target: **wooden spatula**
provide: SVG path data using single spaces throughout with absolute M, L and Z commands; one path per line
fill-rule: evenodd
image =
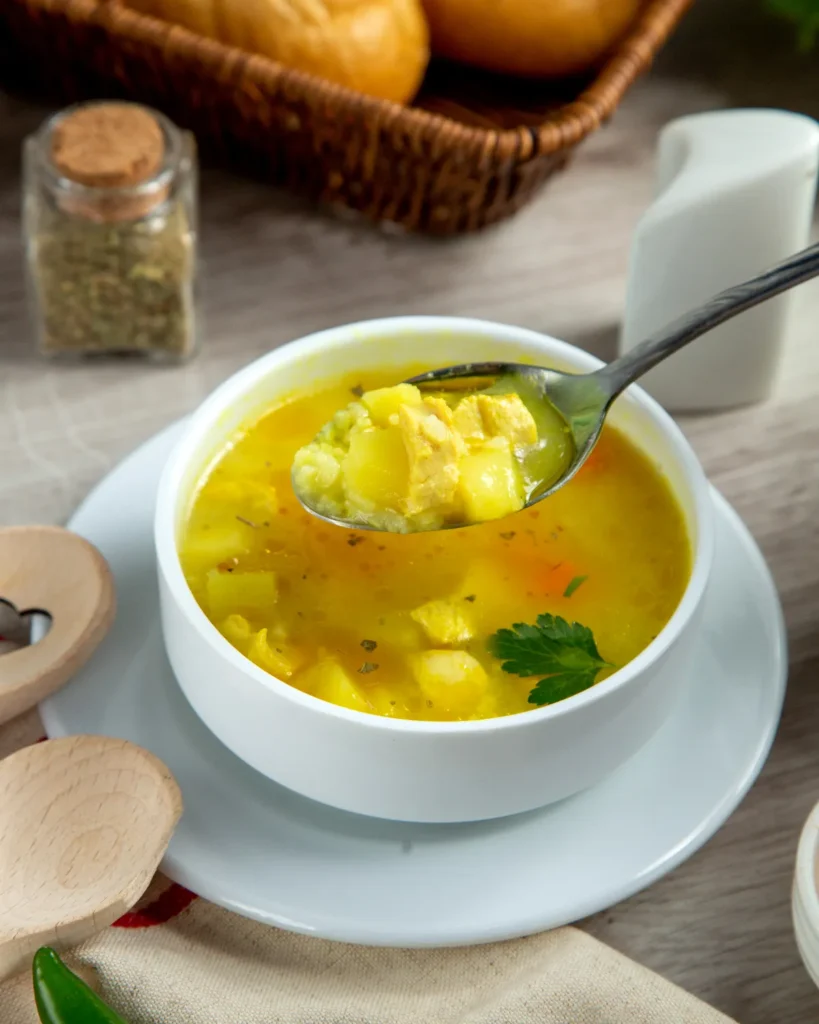
M 24 619 L 36 611 L 48 613 L 52 622 L 45 636 L 36 643 L 0 655 L 0 724 L 30 708 L 62 686 L 90 656 L 110 627 L 115 613 L 115 592 L 111 573 L 101 554 L 88 541 L 64 529 L 46 526 L 24 526 L 0 529 L 0 600 L 15 608 Z
M 179 788 L 167 768 L 151 753 L 124 740 L 95 736 L 76 736 L 48 741 L 20 750 L 0 762 L 0 980 L 28 966 L 37 947 L 47 944 L 64 950 L 111 924 L 137 901 L 148 886 L 160 862 L 183 808 Z M 6 621 L 15 621 L 16 649 L 0 655 L 0 723 L 20 714 L 57 690 L 88 659 L 109 628 L 115 614 L 115 593 L 111 573 L 101 554 L 83 538 L 61 528 L 34 526 L 0 529 L 0 600 L 5 601 Z M 26 645 L 28 625 L 37 612 L 46 613 L 52 622 L 44 636 Z
M 0 762 L 0 980 L 30 966 L 32 954 L 43 944 L 65 950 L 105 928 L 134 905 L 147 888 L 161 860 L 182 811 L 181 793 L 169 770 L 153 754 L 124 740 L 97 736 L 75 736 L 46 741 L 20 750 Z

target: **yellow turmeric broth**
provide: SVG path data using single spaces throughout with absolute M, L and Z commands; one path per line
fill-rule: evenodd
M 597 681 L 637 656 L 665 626 L 684 593 L 691 569 L 690 543 L 682 514 L 666 483 L 642 453 L 617 430 L 607 425 L 595 450 L 576 478 L 546 501 L 502 519 L 457 530 L 402 535 L 348 530 L 327 524 L 305 512 L 291 490 L 293 456 L 354 393 L 388 385 L 419 370 L 359 374 L 287 400 L 235 435 L 215 461 L 193 497 L 181 537 L 180 556 L 187 580 L 204 613 L 232 645 L 266 671 L 319 698 L 363 712 L 416 720 L 471 720 L 530 711 L 529 695 L 537 679 L 508 674 L 487 644 L 494 632 L 548 613 L 588 627 L 606 664 Z

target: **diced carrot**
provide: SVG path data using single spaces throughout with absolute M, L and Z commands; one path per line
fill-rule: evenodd
M 535 580 L 535 591 L 551 596 L 562 596 L 569 585 L 577 576 L 582 575 L 571 562 L 566 561 L 552 566 L 545 572 L 539 571 Z
M 599 444 L 590 454 L 581 468 L 578 473 L 578 477 L 582 475 L 590 475 L 599 471 L 604 468 L 606 461 L 605 456 L 600 450 Z

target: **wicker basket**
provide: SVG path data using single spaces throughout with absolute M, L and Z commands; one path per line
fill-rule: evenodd
M 392 221 L 411 229 L 447 235 L 474 230 L 503 219 L 527 203 L 549 176 L 563 166 L 577 145 L 611 115 L 629 86 L 650 63 L 692 0 L 648 0 L 634 27 L 595 78 L 548 84 L 521 83 L 433 61 L 420 96 L 411 108 L 373 99 L 123 8 L 117 0 L 0 0 L 0 78 L 6 86 L 44 93 L 64 101 L 92 97 L 125 97 L 151 104 L 196 133 L 201 148 L 221 162 L 250 171 L 320 201 L 345 206 L 376 220 Z

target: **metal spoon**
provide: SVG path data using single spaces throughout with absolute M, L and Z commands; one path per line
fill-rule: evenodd
M 585 462 L 598 440 L 608 411 L 615 399 L 631 384 L 656 365 L 710 330 L 737 315 L 819 274 L 819 243 L 790 257 L 764 273 L 720 293 L 699 308 L 684 315 L 613 362 L 591 373 L 569 374 L 551 369 L 522 364 L 495 362 L 473 363 L 439 369 L 411 378 L 407 382 L 428 390 L 464 389 L 468 378 L 479 379 L 513 376 L 525 377 L 542 400 L 551 404 L 566 422 L 573 440 L 574 456 L 564 473 L 556 480 L 546 481 L 534 491 L 524 507 L 529 507 L 552 494 L 571 480 Z M 366 524 L 330 517 L 304 504 L 307 510 L 327 521 L 358 530 L 376 529 Z M 451 523 L 442 528 L 463 526 L 469 524 Z

